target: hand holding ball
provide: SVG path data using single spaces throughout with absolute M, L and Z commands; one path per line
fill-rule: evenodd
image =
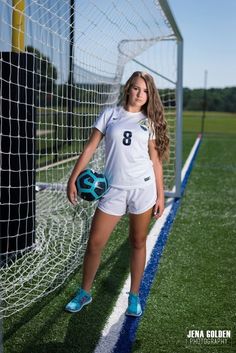
M 82 171 L 77 178 L 76 183 L 77 192 L 79 196 L 83 199 L 87 201 L 94 201 L 98 200 L 107 192 L 108 188 L 108 182 L 105 176 L 106 175 L 100 174 L 90 169 L 85 169 L 87 170 Z

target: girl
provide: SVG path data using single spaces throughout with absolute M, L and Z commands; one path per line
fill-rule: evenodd
M 83 276 L 82 285 L 74 297 L 66 306 L 66 310 L 70 312 L 77 312 L 92 301 L 90 292 L 100 261 L 101 253 L 117 223 L 124 214 L 129 213 L 130 228 L 129 235 L 131 246 L 131 284 L 126 315 L 139 317 L 142 313 L 139 297 L 139 289 L 145 265 L 146 255 L 146 240 L 148 227 L 152 214 L 157 219 L 162 215 L 164 208 L 164 195 L 162 161 L 164 158 L 168 158 L 169 144 L 169 139 L 167 135 L 167 126 L 161 101 L 153 79 L 149 74 L 138 71 L 133 73 L 125 85 L 123 106 L 106 109 L 98 118 L 94 125 L 92 133 L 69 178 L 67 192 L 69 201 L 75 205 L 77 201 L 77 193 L 75 183 L 77 177 L 86 167 L 103 137 L 105 137 L 105 149 L 106 159 L 105 174 L 109 182 L 110 189 L 99 201 L 92 223 L 88 242 L 83 264 Z

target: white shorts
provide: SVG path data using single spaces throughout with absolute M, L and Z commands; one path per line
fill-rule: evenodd
M 100 200 L 98 204 L 98 208 L 102 211 L 108 214 L 117 216 L 121 216 L 127 213 L 135 214 L 139 214 L 143 213 L 154 206 L 157 198 L 156 183 L 150 183 L 144 187 L 135 189 L 122 189 L 111 187 L 108 191 Z

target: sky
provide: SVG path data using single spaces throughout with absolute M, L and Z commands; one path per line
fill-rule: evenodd
M 184 87 L 195 88 L 200 88 L 204 87 L 204 83 L 205 71 L 207 71 L 206 81 L 207 89 L 212 87 L 219 88 L 236 86 L 236 0 L 167 0 L 184 39 L 184 62 L 183 83 Z
M 175 19 L 184 39 L 184 48 L 183 83 L 184 87 L 195 88 L 200 88 L 204 87 L 204 79 L 205 71 L 207 71 L 207 88 L 214 87 L 225 87 L 236 86 L 236 0 L 167 0 L 170 6 Z M 10 39 L 3 36 L 11 33 L 8 29 L 10 21 L 10 8 L 5 7 L 3 18 L 5 21 L 0 21 L 0 24 L 8 26 L 6 30 L 0 26 L 0 51 L 10 49 L 1 46 L 5 43 L 10 43 Z M 45 42 L 50 38 L 45 30 L 41 36 L 46 36 Z M 53 42 L 55 47 L 57 38 L 52 37 Z M 7 4 L 0 0 L 0 13 L 2 12 L 1 8 L 1 4 Z M 69 74 L 65 73 L 66 80 Z M 103 0 L 106 3 L 111 0 Z M 83 4 L 87 4 L 85 0 Z M 48 1 L 53 3 L 53 0 Z M 99 37 L 101 32 L 98 32 Z M 50 54 L 45 54 L 50 57 Z M 98 4 L 104 3 L 102 1 Z M 36 26 L 33 27 L 37 30 Z

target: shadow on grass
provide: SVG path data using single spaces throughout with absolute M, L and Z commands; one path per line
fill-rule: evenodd
M 6 349 L 6 353 L 88 353 L 92 353 L 99 338 L 108 316 L 112 310 L 126 277 L 129 266 L 129 253 L 130 249 L 128 239 L 125 239 L 116 250 L 110 251 L 102 262 L 99 270 L 97 276 L 92 304 L 84 308 L 80 313 L 74 314 L 70 314 L 64 311 L 64 306 L 69 299 L 66 286 L 63 287 L 42 300 L 36 303 L 21 315 L 18 320 L 13 319 L 9 329 L 5 331 L 4 340 L 7 344 Z M 17 338 L 17 331 L 19 331 L 18 337 L 23 329 L 25 338 Z M 44 315 L 44 319 L 37 323 L 37 316 Z M 61 337 L 58 337 L 58 332 L 61 332 Z M 53 329 L 55 333 L 55 337 L 53 337 Z M 32 330 L 32 325 L 36 326 Z M 71 290 L 69 295 L 73 294 Z M 26 331 L 29 326 L 29 332 Z M 78 277 L 78 274 L 74 276 Z

